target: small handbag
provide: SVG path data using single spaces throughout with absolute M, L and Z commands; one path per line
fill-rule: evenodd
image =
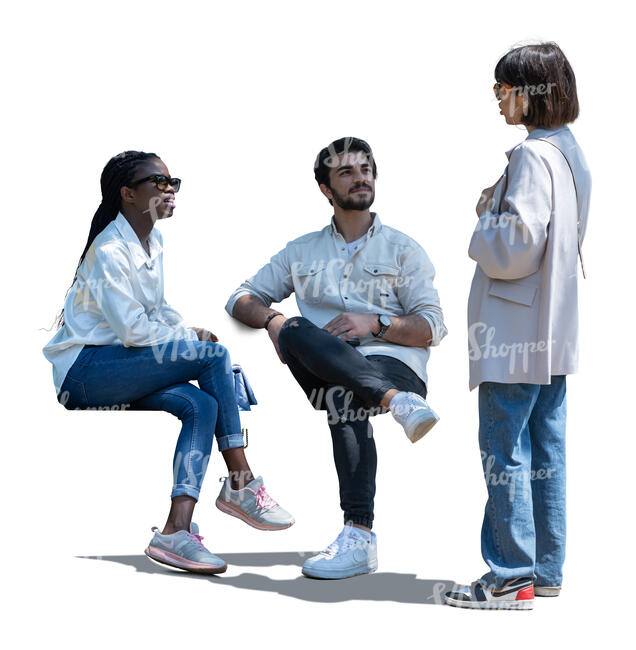
M 233 363 L 232 370 L 234 381 L 234 389 L 239 410 L 247 411 L 251 410 L 251 405 L 257 405 L 257 400 L 246 376 L 241 366 Z M 248 428 L 242 428 L 241 431 L 245 438 L 245 448 L 249 445 Z
M 241 366 L 237 364 L 233 364 L 232 369 L 234 380 L 234 388 L 238 406 L 240 410 L 247 411 L 251 411 L 251 405 L 257 405 L 257 400 L 246 376 Z

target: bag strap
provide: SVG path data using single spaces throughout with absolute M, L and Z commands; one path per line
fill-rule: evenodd
M 581 237 L 580 235 L 581 231 L 581 215 L 578 207 L 579 197 L 575 175 L 569 160 L 561 148 L 549 140 L 544 138 L 535 138 L 549 144 L 556 148 L 561 153 L 565 159 L 571 172 L 574 184 L 575 192 L 577 203 L 577 235 L 578 255 L 580 260 L 583 277 L 585 280 L 586 276 L 582 254 Z

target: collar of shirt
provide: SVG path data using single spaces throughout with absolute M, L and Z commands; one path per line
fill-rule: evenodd
M 561 131 L 565 130 L 569 130 L 566 124 L 560 127 L 552 129 L 540 128 L 535 128 L 527 135 L 526 140 L 531 139 L 545 138 L 553 136 Z M 518 145 L 518 144 L 513 147 L 507 151 L 505 153 L 509 160 L 511 154 Z
M 371 213 L 373 216 L 373 220 L 371 225 L 366 234 L 365 238 L 365 242 L 376 234 L 377 234 L 381 231 L 382 227 L 379 217 L 376 213 Z M 333 237 L 337 238 L 342 236 L 338 231 L 336 225 L 334 216 L 332 216 L 330 227 L 330 230 Z
M 162 246 L 153 226 L 149 236 L 149 240 L 150 256 L 144 250 L 138 237 L 131 225 L 120 211 L 114 221 L 116 227 L 129 250 L 134 261 L 136 269 L 140 269 L 142 265 L 146 264 L 151 268 L 154 261 L 162 251 Z

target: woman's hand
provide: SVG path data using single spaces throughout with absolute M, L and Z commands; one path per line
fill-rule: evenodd
M 489 205 L 492 198 L 494 194 L 495 189 L 497 185 L 503 176 L 503 174 L 493 185 L 483 190 L 482 191 L 480 198 L 476 206 L 476 212 L 478 217 L 482 216 L 483 212 L 493 207 Z
M 218 342 L 218 339 L 215 334 L 203 328 L 191 327 L 191 329 L 196 333 L 199 340 L 202 341 Z

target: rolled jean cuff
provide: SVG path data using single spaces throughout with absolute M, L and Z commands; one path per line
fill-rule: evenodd
M 355 524 L 364 526 L 370 529 L 372 528 L 373 520 L 373 515 L 348 515 L 346 512 L 344 516 L 344 521 L 345 525 L 350 524 Z
M 189 485 L 180 484 L 176 484 L 173 488 L 171 495 L 171 499 L 177 496 L 190 496 L 198 501 L 199 499 L 200 489 Z
M 217 437 L 217 442 L 219 451 L 223 451 L 234 448 L 244 447 L 244 442 L 242 434 L 232 434 L 232 435 L 221 437 Z

